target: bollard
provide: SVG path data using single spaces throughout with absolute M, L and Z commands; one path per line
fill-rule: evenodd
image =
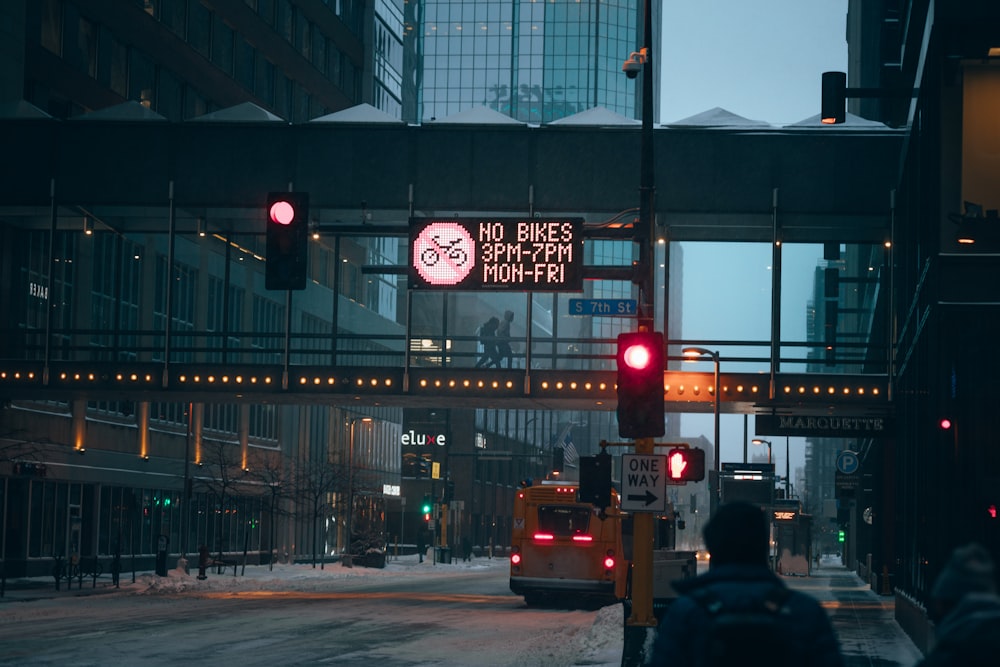
M 158 576 L 167 577 L 166 562 L 167 550 L 169 543 L 169 538 L 165 535 L 160 535 L 158 539 L 158 544 L 155 562 L 155 571 Z
M 115 588 L 120 588 L 121 557 L 117 550 L 113 558 L 111 566 L 111 571 L 112 581 Z
M 197 578 L 204 581 L 207 577 L 206 572 L 209 560 L 209 551 L 207 545 L 201 545 L 199 548 L 199 573 Z
M 52 573 L 55 579 L 55 587 L 56 591 L 60 590 L 61 581 L 63 573 L 62 572 L 63 567 L 62 562 L 62 558 L 58 556 L 54 558 L 54 563 Z

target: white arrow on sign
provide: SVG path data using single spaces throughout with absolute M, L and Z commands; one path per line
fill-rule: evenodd
M 665 455 L 623 454 L 622 459 L 622 509 L 627 511 L 666 512 L 666 468 Z

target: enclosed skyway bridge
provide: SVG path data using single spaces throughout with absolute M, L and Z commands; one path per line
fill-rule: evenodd
M 410 367 L 290 366 L 259 364 L 182 364 L 87 362 L 1 362 L 0 367 L 0 395 L 35 400 L 135 400 L 228 403 L 379 405 L 383 406 L 536 409 L 596 411 L 614 410 L 616 403 L 616 372 L 612 370 L 544 370 Z M 890 393 L 885 376 L 806 373 L 719 373 L 721 413 L 823 415 L 887 415 L 890 410 Z M 713 412 L 716 382 L 712 372 L 668 370 L 664 374 L 664 397 L 667 412 Z M 614 356 L 601 360 L 601 365 L 613 368 Z
M 108 114 L 65 121 L 4 119 L 8 153 L 19 158 L 0 181 L 0 225 L 5 247 L 25 250 L 3 257 L 2 331 L 6 344 L 0 356 L 0 394 L 7 398 L 322 403 L 612 410 L 615 402 L 614 331 L 633 328 L 627 319 L 582 340 L 557 330 L 563 306 L 555 297 L 542 309 L 530 293 L 523 316 L 537 333 L 517 340 L 525 351 L 513 369 L 476 369 L 473 339 L 465 340 L 465 359 L 445 346 L 459 337 L 447 328 L 468 309 L 442 294 L 414 294 L 403 283 L 406 224 L 412 217 L 575 216 L 586 221 L 587 280 L 631 282 L 630 254 L 598 263 L 601 242 L 624 244 L 637 202 L 640 133 L 637 127 L 612 127 L 363 123 L 167 122 L 145 113 L 124 121 Z M 661 127 L 654 130 L 657 241 L 731 241 L 770 244 L 778 276 L 781 245 L 803 243 L 891 248 L 896 161 L 903 133 L 884 127 L 826 127 L 752 128 Z M 787 363 L 767 340 L 752 372 L 722 358 L 719 410 L 729 412 L 885 413 L 890 403 L 886 326 L 865 325 L 863 338 L 836 341 L 840 357 L 806 357 Z M 308 191 L 314 237 L 306 291 L 288 294 L 263 291 L 263 205 L 268 191 Z M 670 411 L 713 411 L 715 379 L 705 363 L 690 372 L 675 358 L 664 376 L 664 396 Z M 859 281 L 858 313 L 884 312 L 886 275 Z M 488 309 L 496 295 L 463 294 Z M 670 333 L 664 305 L 655 326 Z M 715 271 L 716 288 L 724 291 L 727 277 Z M 777 312 L 771 312 L 772 330 L 780 338 Z

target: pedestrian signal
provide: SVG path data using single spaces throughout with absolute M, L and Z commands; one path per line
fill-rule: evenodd
M 668 452 L 667 459 L 667 484 L 684 484 L 703 480 L 705 475 L 705 451 L 699 448 L 675 447 Z

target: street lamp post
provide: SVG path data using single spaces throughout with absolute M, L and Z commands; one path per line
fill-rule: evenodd
M 351 418 L 349 426 L 348 479 L 348 489 L 346 525 L 346 547 L 345 552 L 351 554 L 351 544 L 353 533 L 354 491 L 354 476 L 355 460 L 354 455 L 356 436 L 356 425 L 358 421 L 369 423 L 373 422 L 371 417 L 363 417 L 359 418 Z
M 754 438 L 751 442 L 755 445 L 766 445 L 768 449 L 768 464 L 772 464 L 772 444 L 770 441 L 758 438 Z
M 789 436 L 786 436 L 786 464 L 785 487 L 785 498 L 791 498 L 790 485 L 790 467 L 789 444 Z
M 713 404 L 714 428 L 714 457 L 713 468 L 715 472 L 714 488 L 711 489 L 711 513 L 714 513 L 720 497 L 721 448 L 720 443 L 720 353 L 716 350 L 711 350 L 699 347 L 687 347 L 682 350 L 682 355 L 686 357 L 688 361 L 696 361 L 705 357 L 710 357 L 714 364 L 714 400 Z

